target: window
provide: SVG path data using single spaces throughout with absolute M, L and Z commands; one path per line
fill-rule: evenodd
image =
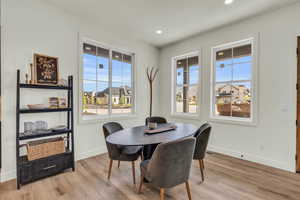
M 248 40 L 241 41 L 226 45 L 223 45 L 219 47 L 213 48 L 213 70 L 212 107 L 211 112 L 213 117 L 232 120 L 252 121 L 253 117 L 253 76 L 254 67 L 253 44 L 253 39 L 246 39 Z
M 83 75 L 82 81 L 83 85 L 82 100 L 82 114 L 85 115 L 103 115 L 102 116 L 114 114 L 129 114 L 133 112 L 134 93 L 133 88 L 133 66 L 134 54 L 123 52 L 109 48 L 102 47 L 93 43 L 88 43 L 84 42 L 82 46 L 82 69 Z
M 173 110 L 172 108 L 174 114 L 196 114 L 198 111 L 198 99 L 199 77 L 200 72 L 199 67 L 199 53 L 194 53 L 183 56 L 180 56 L 173 59 L 173 68 L 175 76 L 174 77 L 175 81 L 174 82 Z

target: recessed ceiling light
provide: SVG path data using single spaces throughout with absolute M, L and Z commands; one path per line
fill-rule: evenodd
M 233 3 L 235 1 L 233 0 L 225 0 L 224 3 L 225 5 L 229 5 Z
M 156 30 L 156 34 L 160 34 L 159 35 L 163 33 L 163 31 L 161 30 Z

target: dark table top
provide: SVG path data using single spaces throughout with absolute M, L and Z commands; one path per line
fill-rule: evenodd
M 188 124 L 176 123 L 172 125 L 176 125 L 178 127 L 174 130 L 173 130 L 161 133 L 150 135 L 145 134 L 144 131 L 148 127 L 144 126 L 139 126 L 122 130 L 115 133 L 111 135 L 106 138 L 106 141 L 112 144 L 131 146 L 135 146 L 164 143 L 187 137 L 192 136 L 194 135 L 198 128 L 192 124 Z

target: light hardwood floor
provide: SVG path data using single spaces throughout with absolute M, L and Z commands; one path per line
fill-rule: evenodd
M 23 186 L 20 191 L 16 190 L 15 180 L 0 185 L 0 200 L 97 200 L 159 200 L 159 190 L 152 187 L 148 184 L 144 184 L 141 195 L 136 193 L 138 184 L 134 186 L 132 182 L 132 178 L 131 163 L 122 162 L 119 170 L 117 167 L 117 162 L 114 163 L 111 179 L 107 182 L 108 162 L 107 155 L 101 155 L 76 162 L 77 167 L 75 172 L 68 172 Z M 264 166 L 218 154 L 209 154 L 205 161 L 205 182 L 201 183 L 201 174 L 199 168 L 198 162 L 194 161 L 191 173 L 190 182 L 191 193 L 194 200 L 300 200 L 300 175 Z M 183 184 L 174 188 L 165 190 L 166 200 L 177 200 L 188 199 L 186 192 L 185 185 Z M 139 168 L 137 167 L 137 178 L 139 175 Z

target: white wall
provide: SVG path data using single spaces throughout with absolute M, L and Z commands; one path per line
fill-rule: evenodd
M 23 81 L 24 79 L 24 74 L 27 70 L 26 65 L 32 61 L 33 53 L 39 53 L 59 57 L 60 71 L 61 77 L 67 78 L 68 75 L 73 75 L 75 79 L 75 141 L 76 159 L 80 159 L 106 151 L 104 139 L 100 132 L 102 122 L 85 124 L 80 124 L 78 118 L 78 83 L 78 33 L 97 41 L 123 49 L 135 52 L 137 56 L 136 71 L 136 77 L 137 113 L 135 118 L 117 119 L 125 126 L 131 126 L 145 123 L 144 119 L 148 113 L 148 85 L 145 73 L 145 68 L 149 66 L 157 66 L 158 58 L 158 50 L 151 46 L 142 42 L 136 41 L 121 33 L 112 33 L 107 30 L 102 30 L 100 24 L 93 24 L 69 15 L 58 9 L 37 0 L 28 0 L 24 1 L 16 0 L 2 0 L 1 8 L 3 12 L 1 17 L 3 26 L 2 35 L 2 57 L 2 110 L 3 121 L 2 134 L 3 166 L 1 174 L 1 180 L 4 181 L 15 177 L 15 130 L 16 74 L 16 70 L 21 69 Z M 24 91 L 22 96 L 24 100 L 21 104 L 34 103 L 46 103 L 49 96 L 61 95 L 65 93 L 60 92 L 38 91 L 31 90 L 29 91 Z M 50 126 L 64 122 L 64 114 L 43 114 L 39 115 L 29 115 L 23 118 L 25 121 L 43 119 L 48 121 Z M 155 98 L 154 104 L 158 103 Z M 159 97 L 156 93 L 155 97 Z M 109 121 L 114 119 L 106 119 Z
M 246 38 L 250 35 L 259 33 L 260 37 L 259 50 L 259 86 L 258 91 L 259 115 L 259 122 L 256 127 L 252 127 L 217 123 L 213 123 L 213 131 L 209 149 L 238 157 L 243 154 L 245 159 L 254 161 L 291 171 L 295 171 L 295 145 L 296 131 L 295 127 L 296 111 L 296 57 L 295 53 L 296 43 L 296 36 L 300 34 L 300 4 L 295 5 L 216 30 L 190 38 L 181 42 L 163 48 L 160 55 L 156 48 L 117 33 L 112 33 L 107 30 L 102 30 L 100 25 L 93 24 L 69 15 L 58 9 L 36 0 L 21 1 L 17 0 L 2 0 L 1 8 L 2 32 L 2 75 L 1 79 L 2 91 L 2 116 L 3 122 L 2 133 L 3 167 L 1 173 L 1 180 L 4 181 L 15 177 L 15 105 L 16 69 L 21 69 L 23 78 L 26 71 L 26 64 L 32 60 L 32 56 L 34 52 L 60 57 L 60 74 L 64 77 L 70 74 L 75 77 L 75 121 L 76 159 L 80 159 L 106 151 L 104 140 L 100 133 L 101 123 L 80 124 L 78 118 L 78 33 L 100 42 L 135 52 L 137 56 L 136 86 L 137 90 L 137 117 L 118 120 L 126 126 L 131 126 L 143 123 L 148 111 L 148 94 L 146 77 L 144 72 L 146 67 L 160 65 L 159 83 L 160 89 L 156 89 L 154 113 L 166 116 L 171 120 L 188 122 L 199 125 L 208 119 L 209 113 L 209 97 L 210 51 L 211 47 L 220 44 Z M 175 118 L 170 116 L 171 80 L 171 57 L 202 48 L 204 73 L 202 83 L 203 88 L 201 110 L 201 116 L 196 120 Z M 47 97 L 61 94 L 61 92 L 56 92 L 49 94 L 49 91 L 27 91 L 23 95 L 24 99 L 23 104 L 35 102 L 47 102 Z M 50 125 L 62 123 L 64 118 L 63 114 L 47 114 L 35 116 L 37 115 L 28 116 L 24 119 L 28 120 L 47 119 Z
M 199 125 L 203 122 L 209 120 L 210 78 L 211 54 L 211 47 L 224 43 L 245 39 L 254 34 L 259 33 L 260 37 L 259 48 L 259 66 L 258 97 L 259 110 L 258 115 L 258 125 L 254 127 L 246 126 L 217 123 L 213 123 L 213 131 L 209 147 L 211 150 L 238 157 L 244 154 L 244 159 L 254 161 L 286 170 L 295 171 L 296 131 L 295 123 L 296 117 L 296 92 L 295 88 L 296 82 L 296 51 L 297 35 L 300 35 L 300 4 L 298 4 L 253 18 L 228 26 L 202 34 L 193 37 L 166 47 L 161 50 L 160 59 L 161 75 L 160 84 L 160 109 L 164 115 L 173 119 L 193 123 Z M 171 83 L 171 57 L 187 53 L 202 48 L 202 60 L 204 71 L 202 83 L 203 92 L 201 98 L 202 102 L 201 107 L 201 116 L 197 120 L 173 118 L 170 115 Z

